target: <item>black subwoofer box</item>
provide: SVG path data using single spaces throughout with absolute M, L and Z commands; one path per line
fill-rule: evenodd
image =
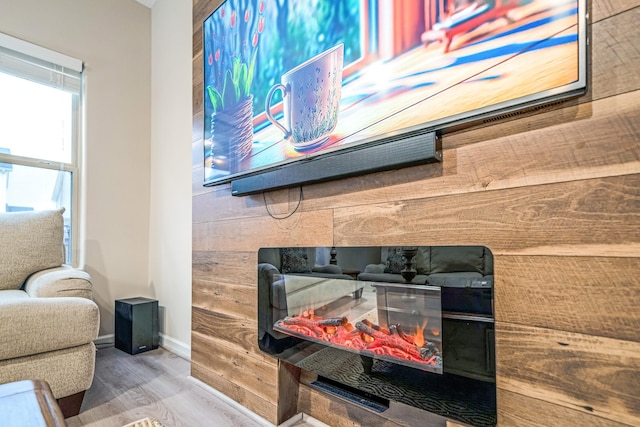
M 115 347 L 132 355 L 158 348 L 159 339 L 158 324 L 158 301 L 151 299 L 141 297 L 115 300 Z

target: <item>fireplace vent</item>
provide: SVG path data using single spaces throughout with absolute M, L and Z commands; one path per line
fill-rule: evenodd
M 389 407 L 389 400 L 377 397 L 371 394 L 356 389 L 343 384 L 338 383 L 327 378 L 320 377 L 308 385 L 340 398 L 364 407 L 375 412 L 380 413 L 386 411 Z

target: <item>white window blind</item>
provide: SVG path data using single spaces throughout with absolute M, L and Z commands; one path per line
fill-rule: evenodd
M 3 72 L 62 90 L 79 93 L 81 89 L 82 80 L 81 78 L 83 66 L 82 61 L 44 48 L 4 34 L 0 33 L 0 68 Z

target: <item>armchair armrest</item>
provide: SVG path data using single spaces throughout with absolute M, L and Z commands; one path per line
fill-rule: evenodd
M 76 269 L 67 265 L 63 266 L 44 270 L 33 274 L 25 281 L 24 289 L 30 297 L 79 297 L 92 299 L 92 287 L 91 278 L 89 274 L 82 270 Z
M 23 299 L 0 299 L 0 360 L 8 359 L 72 347 L 89 343 L 97 338 L 99 326 L 99 308 L 93 301 L 83 298 L 25 298 Z

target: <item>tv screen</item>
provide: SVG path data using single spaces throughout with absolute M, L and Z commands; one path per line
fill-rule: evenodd
M 582 94 L 586 89 L 586 0 L 226 0 L 203 22 L 205 186 L 257 175 L 330 154 L 349 152 L 417 131 L 440 131 L 507 112 Z

